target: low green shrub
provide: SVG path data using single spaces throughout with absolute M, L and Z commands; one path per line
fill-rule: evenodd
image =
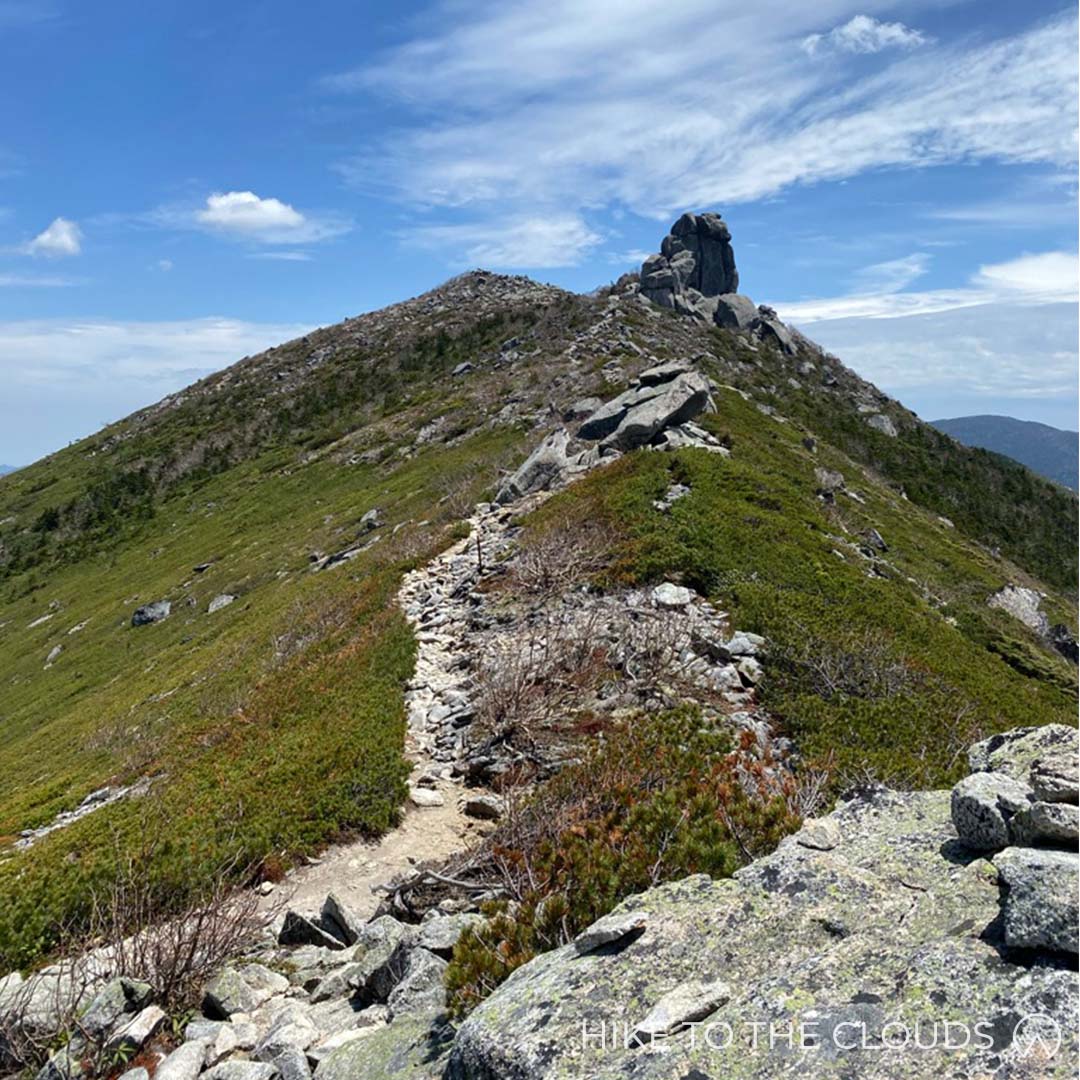
M 697 710 L 687 708 L 654 715 L 641 715 L 610 729 L 580 763 L 568 766 L 511 813 L 489 842 L 487 856 L 498 869 L 513 900 L 487 905 L 488 921 L 459 941 L 446 976 L 451 1008 L 457 1016 L 469 1011 L 516 968 L 539 953 L 567 942 L 624 898 L 664 881 L 696 872 L 724 878 L 756 855 L 769 850 L 799 823 L 791 776 L 750 752 L 751 741 L 733 747 L 730 736 L 705 722 Z

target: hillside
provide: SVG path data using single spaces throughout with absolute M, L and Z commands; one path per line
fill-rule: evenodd
M 985 449 L 1008 457 L 1025 465 L 1038 474 L 1075 491 L 1080 483 L 1078 468 L 1078 433 L 1031 421 L 1022 421 L 1011 417 L 990 415 L 977 415 L 931 421 L 932 426 L 967 446 Z
M 416 299 L 330 327 L 241 362 L 0 482 L 0 835 L 0 964 L 29 965 L 87 920 L 93 890 L 133 858 L 154 884 L 156 904 L 176 906 L 229 865 L 250 881 L 276 880 L 293 861 L 339 837 L 380 834 L 396 822 L 406 795 L 406 687 L 425 639 L 394 601 L 403 576 L 469 534 L 466 520 L 545 437 L 627 390 L 644 371 L 672 362 L 707 386 L 715 411 L 700 414 L 701 441 L 660 454 L 626 445 L 518 523 L 522 547 L 556 526 L 573 539 L 603 521 L 606 541 L 586 584 L 602 594 L 670 581 L 689 587 L 769 645 L 758 704 L 833 795 L 859 775 L 910 787 L 955 781 L 970 741 L 1020 724 L 1074 723 L 1076 671 L 1047 632 L 986 601 L 1009 585 L 1041 594 L 1041 616 L 1075 645 L 1076 498 L 998 456 L 956 444 L 763 311 L 725 325 L 650 299 L 644 277 L 584 297 L 520 278 L 472 271 Z M 111 789 L 52 832 L 29 837 L 104 788 Z M 565 723 L 580 738 L 595 730 L 596 717 L 573 715 Z M 656 509 L 673 487 L 686 490 L 665 512 Z M 739 862 L 727 837 L 726 872 Z

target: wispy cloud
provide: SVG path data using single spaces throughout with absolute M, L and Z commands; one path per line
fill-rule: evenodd
M 911 49 L 928 43 L 930 39 L 920 31 L 909 27 L 899 22 L 882 22 L 870 16 L 860 14 L 854 16 L 845 23 L 825 33 L 814 33 L 802 39 L 801 46 L 809 56 L 820 56 L 835 52 L 858 54 L 873 54 L 888 49 Z
M 844 318 L 889 319 L 942 312 L 991 304 L 1001 304 L 1013 308 L 1059 303 L 1075 303 L 1078 297 L 1078 277 L 1080 266 L 1076 253 L 1057 251 L 1022 256 L 1005 262 L 981 266 L 965 287 L 907 292 L 894 287 L 897 279 L 880 278 L 878 291 L 861 289 L 842 296 L 792 302 L 771 301 L 783 318 L 802 325 Z M 879 264 L 872 272 L 894 264 Z
M 23 274 L 15 273 L 0 273 L 0 287 L 13 287 L 46 288 L 67 287 L 79 284 L 79 280 L 64 276 Z
M 249 253 L 248 258 L 263 260 L 295 262 L 312 262 L 312 256 L 309 252 L 294 250 L 276 250 L 274 251 L 264 251 Z
M 873 264 L 857 272 L 857 292 L 867 294 L 896 293 L 927 272 L 931 259 L 926 253 L 915 253 L 908 256 Z
M 149 383 L 164 394 L 241 358 L 308 332 L 311 326 L 292 324 L 262 324 L 212 316 L 201 319 L 160 322 L 127 322 L 100 320 L 37 320 L 0 323 L 0 342 L 5 388 L 41 387 L 45 384 L 61 384 L 70 390 L 76 383 L 106 386 L 119 382 Z
M 421 226 L 402 234 L 403 241 L 445 254 L 450 261 L 462 266 L 480 266 L 493 269 L 558 267 L 577 264 L 603 240 L 602 235 L 589 227 L 580 216 L 569 214 L 513 219 L 499 217 L 460 224 Z
M 26 244 L 22 250 L 28 255 L 52 258 L 76 256 L 81 253 L 83 233 L 77 223 L 58 216 L 50 225 Z
M 1076 160 L 1076 16 L 1072 11 L 999 40 L 975 38 L 879 52 L 869 60 L 849 49 L 836 51 L 828 64 L 805 54 L 798 43 L 824 26 L 840 26 L 849 45 L 912 44 L 910 28 L 872 20 L 887 4 L 824 0 L 815 4 L 693 0 L 657 5 L 650 0 L 506 0 L 434 10 L 423 33 L 369 65 L 325 78 L 327 92 L 377 94 L 391 98 L 406 120 L 384 139 L 341 164 L 351 184 L 445 214 L 534 216 L 623 208 L 661 219 L 687 207 L 718 206 L 766 198 L 794 185 L 840 179 L 880 167 L 913 167 L 985 160 L 1051 163 L 1067 168 Z
M 30 461 L 189 384 L 241 358 L 311 331 L 310 325 L 255 323 L 221 317 L 158 322 L 58 319 L 0 322 L 0 379 L 5 390 L 0 397 L 0 460 Z

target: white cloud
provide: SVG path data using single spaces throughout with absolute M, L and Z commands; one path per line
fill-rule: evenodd
M 44 287 L 48 288 L 61 287 L 67 287 L 79 284 L 77 280 L 71 278 L 55 275 L 0 274 L 0 287 Z
M 1050 304 L 1026 307 L 1022 318 L 1007 303 L 993 303 L 896 318 L 847 318 L 816 323 L 808 330 L 814 339 L 842 358 L 843 362 L 927 418 L 983 412 L 1036 416 L 1042 411 L 1048 422 L 1075 426 L 1077 313 L 1076 304 Z
M 882 22 L 870 16 L 860 14 L 854 16 L 847 22 L 826 33 L 814 33 L 802 39 L 801 46 L 808 55 L 817 56 L 836 51 L 857 54 L 874 54 L 890 48 L 911 49 L 927 43 L 930 39 L 920 31 L 910 28 L 899 22 Z
M 1077 298 L 1080 261 L 1076 253 L 1060 252 L 1050 252 L 1036 255 L 1027 254 L 1007 262 L 981 266 L 974 283 L 990 290 L 1012 292 L 1027 298 L 1028 302 L 1073 302 Z
M 249 258 L 264 260 L 299 262 L 308 262 L 312 260 L 310 253 L 302 251 L 296 251 L 285 250 L 281 251 L 274 251 L 256 252 L 249 254 Z
M 166 258 L 162 258 L 157 261 L 156 265 L 158 270 L 162 272 L 168 272 L 172 270 L 174 265 L 172 260 Z
M 898 292 L 915 280 L 926 273 L 930 262 L 929 256 L 924 253 L 915 253 L 908 256 L 871 265 L 861 270 L 857 275 L 859 283 L 858 292 L 872 294 Z
M 52 258 L 74 256 L 81 253 L 82 231 L 76 223 L 62 217 L 57 217 L 48 227 L 26 244 L 23 250 L 26 254 Z
M 402 234 L 403 239 L 429 249 L 445 252 L 451 261 L 463 266 L 479 266 L 492 269 L 519 268 L 545 268 L 575 265 L 604 238 L 576 215 L 555 215 L 514 220 L 501 218 L 458 224 L 422 226 Z
M 336 237 L 351 231 L 353 222 L 337 213 L 301 211 L 276 197 L 262 197 L 251 191 L 212 192 L 201 206 L 178 204 L 165 205 L 148 212 L 129 214 L 102 214 L 93 220 L 100 225 L 128 224 L 177 230 L 196 229 L 209 233 L 255 244 L 285 245 L 315 243 Z
M 716 207 L 768 197 L 793 185 L 842 179 L 870 169 L 981 161 L 1052 163 L 1069 169 L 1076 158 L 1076 16 L 1072 11 L 995 41 L 984 33 L 953 43 L 881 54 L 869 72 L 839 52 L 829 64 L 807 57 L 796 45 L 822 25 L 849 25 L 853 15 L 876 17 L 895 4 L 833 0 L 804 4 L 765 0 L 751 6 L 736 0 L 617 0 L 508 0 L 464 6 L 448 3 L 423 24 L 431 28 L 369 66 L 328 78 L 327 90 L 385 94 L 403 111 L 404 123 L 340 167 L 351 184 L 421 206 L 530 217 L 623 208 L 660 220 L 687 207 Z
M 965 287 L 906 292 L 889 287 L 892 283 L 882 282 L 878 291 L 856 291 L 844 296 L 791 302 L 770 301 L 784 319 L 803 325 L 838 319 L 890 319 L 937 313 L 998 303 L 1011 309 L 1057 303 L 1075 303 L 1078 296 L 1078 255 L 1070 252 L 1050 252 L 1034 255 L 1024 255 L 1010 261 L 982 266 Z M 894 264 L 879 264 L 871 270 Z
M 216 193 L 208 197 L 205 209 L 196 212 L 196 220 L 209 227 L 246 235 L 264 236 L 268 234 L 293 233 L 306 225 L 305 217 L 291 206 L 275 198 L 262 198 L 249 191 Z

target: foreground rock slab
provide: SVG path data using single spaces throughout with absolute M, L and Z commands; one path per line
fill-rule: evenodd
M 1033 962 L 1010 952 L 1000 930 L 998 881 L 991 863 L 960 845 L 951 822 L 950 791 L 897 793 L 878 789 L 843 804 L 828 818 L 831 850 L 819 849 L 820 821 L 808 847 L 796 833 L 771 854 L 722 882 L 698 875 L 631 897 L 602 923 L 646 913 L 645 929 L 619 945 L 580 954 L 573 944 L 541 956 L 519 969 L 464 1022 L 458 1033 L 446 1075 L 453 1080 L 512 1077 L 516 1080 L 756 1077 L 793 1077 L 1062 1076 L 1074 1075 L 1077 1047 L 1072 1021 L 1078 1002 L 1077 977 L 1068 959 L 1042 954 Z M 1030 1045 L 1017 1026 L 1028 1013 L 1049 1017 L 1063 1035 L 1050 1060 L 1027 1061 Z M 713 1004 L 707 1000 L 677 1023 L 668 1008 L 697 983 L 727 983 L 731 994 L 700 1022 L 687 1019 Z M 962 1050 L 944 1048 L 944 1021 L 967 1024 L 970 1041 Z M 633 1033 L 651 1017 L 650 1028 L 682 1028 L 643 1047 Z M 913 1040 L 916 1021 L 925 1050 L 900 1045 L 904 1032 Z M 782 1033 L 806 1031 L 794 1044 Z

